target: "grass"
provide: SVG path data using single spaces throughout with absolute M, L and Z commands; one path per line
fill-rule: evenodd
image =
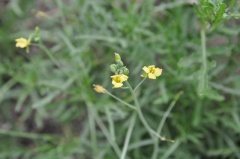
M 91 158 L 102 159 L 122 158 L 130 159 L 153 158 L 151 159 L 184 158 L 188 159 L 197 158 L 240 158 L 240 118 L 239 97 L 240 93 L 239 58 L 239 20 L 232 18 L 223 22 L 210 32 L 201 32 L 201 20 L 195 11 L 193 6 L 187 1 L 133 1 L 95 0 L 67 1 L 36 1 L 26 0 L 23 4 L 15 0 L 1 6 L 0 31 L 1 53 L 0 68 L 0 158 L 6 159 L 33 158 L 39 159 L 76 158 L 87 159 Z M 134 115 L 133 111 L 108 95 L 98 94 L 92 89 L 92 84 L 101 84 L 114 95 L 129 103 L 134 105 L 134 100 L 128 91 L 119 89 L 112 89 L 109 66 L 114 60 L 114 52 L 118 52 L 121 56 L 124 63 L 130 70 L 129 83 L 135 88 L 141 80 L 142 67 L 154 64 L 164 69 L 159 79 L 152 81 L 147 78 L 135 92 L 138 97 L 142 112 L 149 126 L 168 139 L 175 139 L 174 143 L 155 140 L 151 137 L 139 118 Z M 27 38 L 36 26 L 39 26 L 44 46 L 40 47 L 32 46 L 29 55 L 22 49 L 15 48 L 15 39 L 21 37 Z M 34 15 L 40 10 L 46 13 L 48 17 L 38 18 Z M 237 15 L 240 7 L 236 2 L 231 12 Z

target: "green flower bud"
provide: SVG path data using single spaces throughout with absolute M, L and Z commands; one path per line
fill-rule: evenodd
M 116 61 L 121 61 L 121 58 L 119 54 L 117 53 L 115 53 L 115 61 L 118 62 Z
M 123 70 L 119 70 L 119 73 L 117 74 L 123 74 Z
M 36 27 L 35 28 L 35 33 L 38 34 L 39 34 L 40 30 L 38 26 Z
M 123 67 L 123 74 L 128 75 L 129 74 L 129 70 L 125 67 L 124 69 Z
M 110 68 L 111 72 L 115 73 L 116 72 L 116 68 L 117 68 L 116 64 L 112 64 L 108 67 Z
M 35 37 L 34 40 L 36 42 L 40 41 L 40 37 Z
M 118 66 L 122 67 L 123 66 L 123 62 L 119 60 L 116 60 L 116 62 L 118 65 Z

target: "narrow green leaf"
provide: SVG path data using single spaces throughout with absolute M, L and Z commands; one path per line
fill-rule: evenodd
M 221 6 L 220 7 L 219 10 L 218 10 L 215 18 L 213 22 L 216 23 L 222 19 L 224 14 L 226 10 L 226 5 L 227 4 L 223 3 L 219 5 Z
M 48 104 L 57 96 L 63 91 L 67 89 L 73 82 L 75 78 L 72 78 L 70 79 L 62 85 L 61 89 L 59 90 L 57 90 L 47 95 L 47 96 L 40 100 L 36 102 L 32 105 L 33 108 L 37 108 L 42 107 Z
M 230 4 L 227 10 L 231 10 L 234 6 L 236 2 L 236 0 L 231 0 Z
M 239 89 L 235 89 L 229 88 L 225 86 L 215 83 L 211 82 L 210 84 L 212 84 L 210 85 L 216 89 L 218 89 L 224 91 L 226 93 L 228 93 L 234 95 L 240 96 L 240 90 Z
M 204 96 L 208 98 L 209 99 L 221 102 L 222 101 L 224 101 L 225 97 L 222 95 L 217 91 L 213 89 L 209 88 L 207 89 L 206 90 Z
M 52 92 L 52 93 L 48 95 L 44 98 L 36 102 L 32 105 L 33 108 L 37 108 L 42 107 L 50 103 L 51 103 L 51 102 L 55 97 L 61 93 L 61 91 L 54 91 L 56 92 Z

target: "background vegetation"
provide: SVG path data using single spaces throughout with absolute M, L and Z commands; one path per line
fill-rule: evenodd
M 128 102 L 133 102 L 131 96 L 127 91 L 119 89 L 112 90 L 109 66 L 114 60 L 114 52 L 119 52 L 130 71 L 129 82 L 134 86 L 142 79 L 138 76 L 142 73 L 141 68 L 145 65 L 154 64 L 164 69 L 161 77 L 154 81 L 146 80 L 138 92 L 144 115 L 152 127 L 156 129 L 165 112 L 179 92 L 184 92 L 175 105 L 165 123 L 161 134 L 176 141 L 175 143 L 165 142 L 160 142 L 156 148 L 157 158 L 196 159 L 202 158 L 207 159 L 231 159 L 240 158 L 240 66 L 239 41 L 240 35 L 239 20 L 230 18 L 219 25 L 216 29 L 206 34 L 207 52 L 206 56 L 208 88 L 202 93 L 198 92 L 202 65 L 201 32 L 201 20 L 190 1 L 170 0 L 69 0 L 38 0 L 34 1 L 29 0 L 19 1 L 0 1 L 0 41 L 1 45 L 0 52 L 0 159 L 73 159 L 113 159 L 118 157 L 115 151 L 116 147 L 122 149 L 130 120 L 133 112 L 108 96 L 94 92 L 91 84 L 101 84 L 114 94 Z M 147 159 L 152 157 L 154 148 L 153 143 L 141 122 L 137 119 L 130 142 L 126 158 L 139 159 Z M 46 47 L 42 49 L 32 46 L 29 55 L 22 49 L 15 48 L 15 39 L 21 37 L 27 38 L 37 25 L 41 31 L 41 37 Z M 59 61 L 59 67 L 43 52 L 48 48 L 52 56 Z M 240 7 L 239 0 L 229 12 L 237 14 Z M 225 0 L 226 7 L 231 6 L 230 1 Z M 115 129 L 115 137 L 113 131 L 113 124 Z

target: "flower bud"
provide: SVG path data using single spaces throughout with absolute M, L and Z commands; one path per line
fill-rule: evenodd
M 39 34 L 40 30 L 38 26 L 36 27 L 35 28 L 35 33 L 38 34 Z
M 116 62 L 121 68 L 123 66 L 123 62 L 120 60 L 116 60 Z
M 40 37 L 34 37 L 34 41 L 36 42 L 40 41 Z
M 121 58 L 119 54 L 117 53 L 115 53 L 115 61 L 118 62 L 116 61 L 121 61 Z
M 111 72 L 115 73 L 116 71 L 116 66 L 117 68 L 116 64 L 111 64 L 109 67 L 111 71 Z
M 128 75 L 129 74 L 129 70 L 125 67 L 123 69 L 123 74 Z
M 103 87 L 101 85 L 97 85 L 93 84 L 94 90 L 99 93 L 107 93 L 107 90 Z
M 122 69 L 118 71 L 118 74 L 123 74 L 123 70 Z
M 35 43 L 36 42 L 40 41 L 40 31 L 39 27 L 35 27 L 35 30 L 33 35 Z

